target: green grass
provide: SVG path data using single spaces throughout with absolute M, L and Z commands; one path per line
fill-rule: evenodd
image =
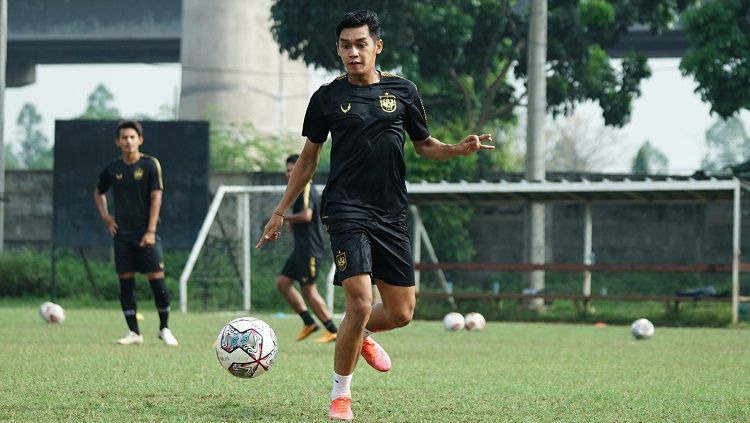
M 395 367 L 383 375 L 360 363 L 353 382 L 355 419 L 364 422 L 643 422 L 750 421 L 750 332 L 740 329 L 658 327 L 653 339 L 646 341 L 633 341 L 627 326 L 594 327 L 590 325 L 490 322 L 484 332 L 447 333 L 440 322 L 416 321 L 405 328 L 375 336 L 391 354 Z M 212 344 L 221 326 L 239 314 L 228 313 L 173 315 L 171 327 L 182 345 L 169 349 L 156 339 L 157 318 L 153 309 L 144 308 L 145 320 L 140 323 L 147 342 L 141 347 L 118 347 L 113 340 L 125 334 L 125 325 L 118 309 L 67 308 L 67 321 L 61 325 L 45 324 L 38 316 L 36 306 L 5 304 L 0 309 L 0 421 L 62 422 L 145 421 L 214 422 L 218 421 L 325 422 L 330 391 L 333 345 L 291 341 L 302 324 L 296 316 L 277 318 L 270 314 L 258 314 L 276 330 L 282 352 L 271 372 L 255 380 L 239 380 L 220 368 Z

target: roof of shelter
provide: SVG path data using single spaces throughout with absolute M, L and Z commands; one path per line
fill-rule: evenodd
M 435 203 L 474 203 L 521 202 L 550 202 L 573 203 L 600 202 L 627 202 L 631 203 L 656 202 L 707 202 L 734 199 L 734 189 L 750 190 L 750 182 L 729 176 L 700 178 L 672 176 L 657 176 L 635 177 L 631 175 L 587 175 L 583 177 L 567 179 L 563 177 L 537 182 L 532 182 L 518 178 L 501 179 L 497 181 L 466 182 L 408 183 L 407 188 L 410 203 L 416 205 Z

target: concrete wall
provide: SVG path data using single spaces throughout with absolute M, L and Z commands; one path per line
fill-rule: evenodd
M 593 248 L 598 263 L 729 263 L 731 255 L 732 207 L 728 201 L 714 204 L 663 204 L 593 205 Z M 6 171 L 6 190 L 9 201 L 6 205 L 5 228 L 5 245 L 10 248 L 26 245 L 50 245 L 52 230 L 52 171 Z M 523 232 L 523 204 L 501 204 L 494 206 L 484 206 L 476 208 L 476 216 L 469 226 L 477 251 L 475 261 L 498 262 L 521 262 L 524 243 Z M 583 238 L 583 205 L 561 204 L 548 207 L 548 262 L 582 262 Z M 281 173 L 223 173 L 212 175 L 210 185 L 213 191 L 220 184 L 246 185 L 285 184 L 285 179 Z M 742 245 L 750 247 L 750 203 L 746 198 L 743 202 L 742 231 Z M 269 204 L 259 205 L 253 212 L 255 216 L 265 216 L 279 196 L 269 196 Z M 326 174 L 316 174 L 316 183 L 324 183 Z M 266 222 L 256 221 L 257 226 Z

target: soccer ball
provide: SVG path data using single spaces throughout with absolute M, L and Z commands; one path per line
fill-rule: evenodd
M 222 367 L 235 376 L 242 378 L 250 378 L 257 377 L 267 372 L 276 360 L 278 353 L 278 345 L 276 336 L 272 328 L 265 321 L 252 317 L 242 317 L 230 321 L 220 332 L 216 341 L 216 348 L 217 358 Z
M 445 329 L 449 331 L 459 331 L 463 329 L 465 324 L 464 317 L 460 313 L 454 312 L 450 312 L 444 316 L 443 322 Z
M 469 312 L 465 317 L 465 329 L 472 331 L 481 331 L 485 327 L 486 321 L 484 317 L 480 313 L 474 312 Z
M 635 320 L 631 325 L 631 329 L 632 333 L 635 339 L 647 339 L 653 336 L 655 328 L 652 322 L 644 318 Z
M 65 319 L 65 315 L 64 310 L 60 305 L 50 302 L 44 302 L 40 307 L 39 313 L 42 319 L 49 323 L 63 323 Z

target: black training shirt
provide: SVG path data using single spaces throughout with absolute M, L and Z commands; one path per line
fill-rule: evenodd
M 122 236 L 136 235 L 141 236 L 147 231 L 151 202 L 150 192 L 157 190 L 163 190 L 163 184 L 161 167 L 159 161 L 153 156 L 143 155 L 134 164 L 127 164 L 120 158 L 108 164 L 100 174 L 97 189 L 104 194 L 111 186 L 113 191 L 114 217 L 118 226 L 117 235 Z
M 293 213 L 297 213 L 308 208 L 312 210 L 312 220 L 308 222 L 292 224 L 292 229 L 294 240 L 294 253 L 309 257 L 315 257 L 320 258 L 323 254 L 323 243 L 319 217 L 319 196 L 317 192 L 310 181 L 305 187 L 303 191 L 296 199 L 292 207 Z
M 332 142 L 329 177 L 322 196 L 321 217 L 324 223 L 364 218 L 387 222 L 401 221 L 406 218 L 407 198 L 405 182 L 404 143 L 404 129 L 413 141 L 420 141 L 428 138 L 427 118 L 417 88 L 411 81 L 393 74 L 382 72 L 380 81 L 371 85 L 361 86 L 350 83 L 345 74 L 322 86 L 314 93 L 308 105 L 301 134 L 316 143 L 325 142 L 330 131 Z

